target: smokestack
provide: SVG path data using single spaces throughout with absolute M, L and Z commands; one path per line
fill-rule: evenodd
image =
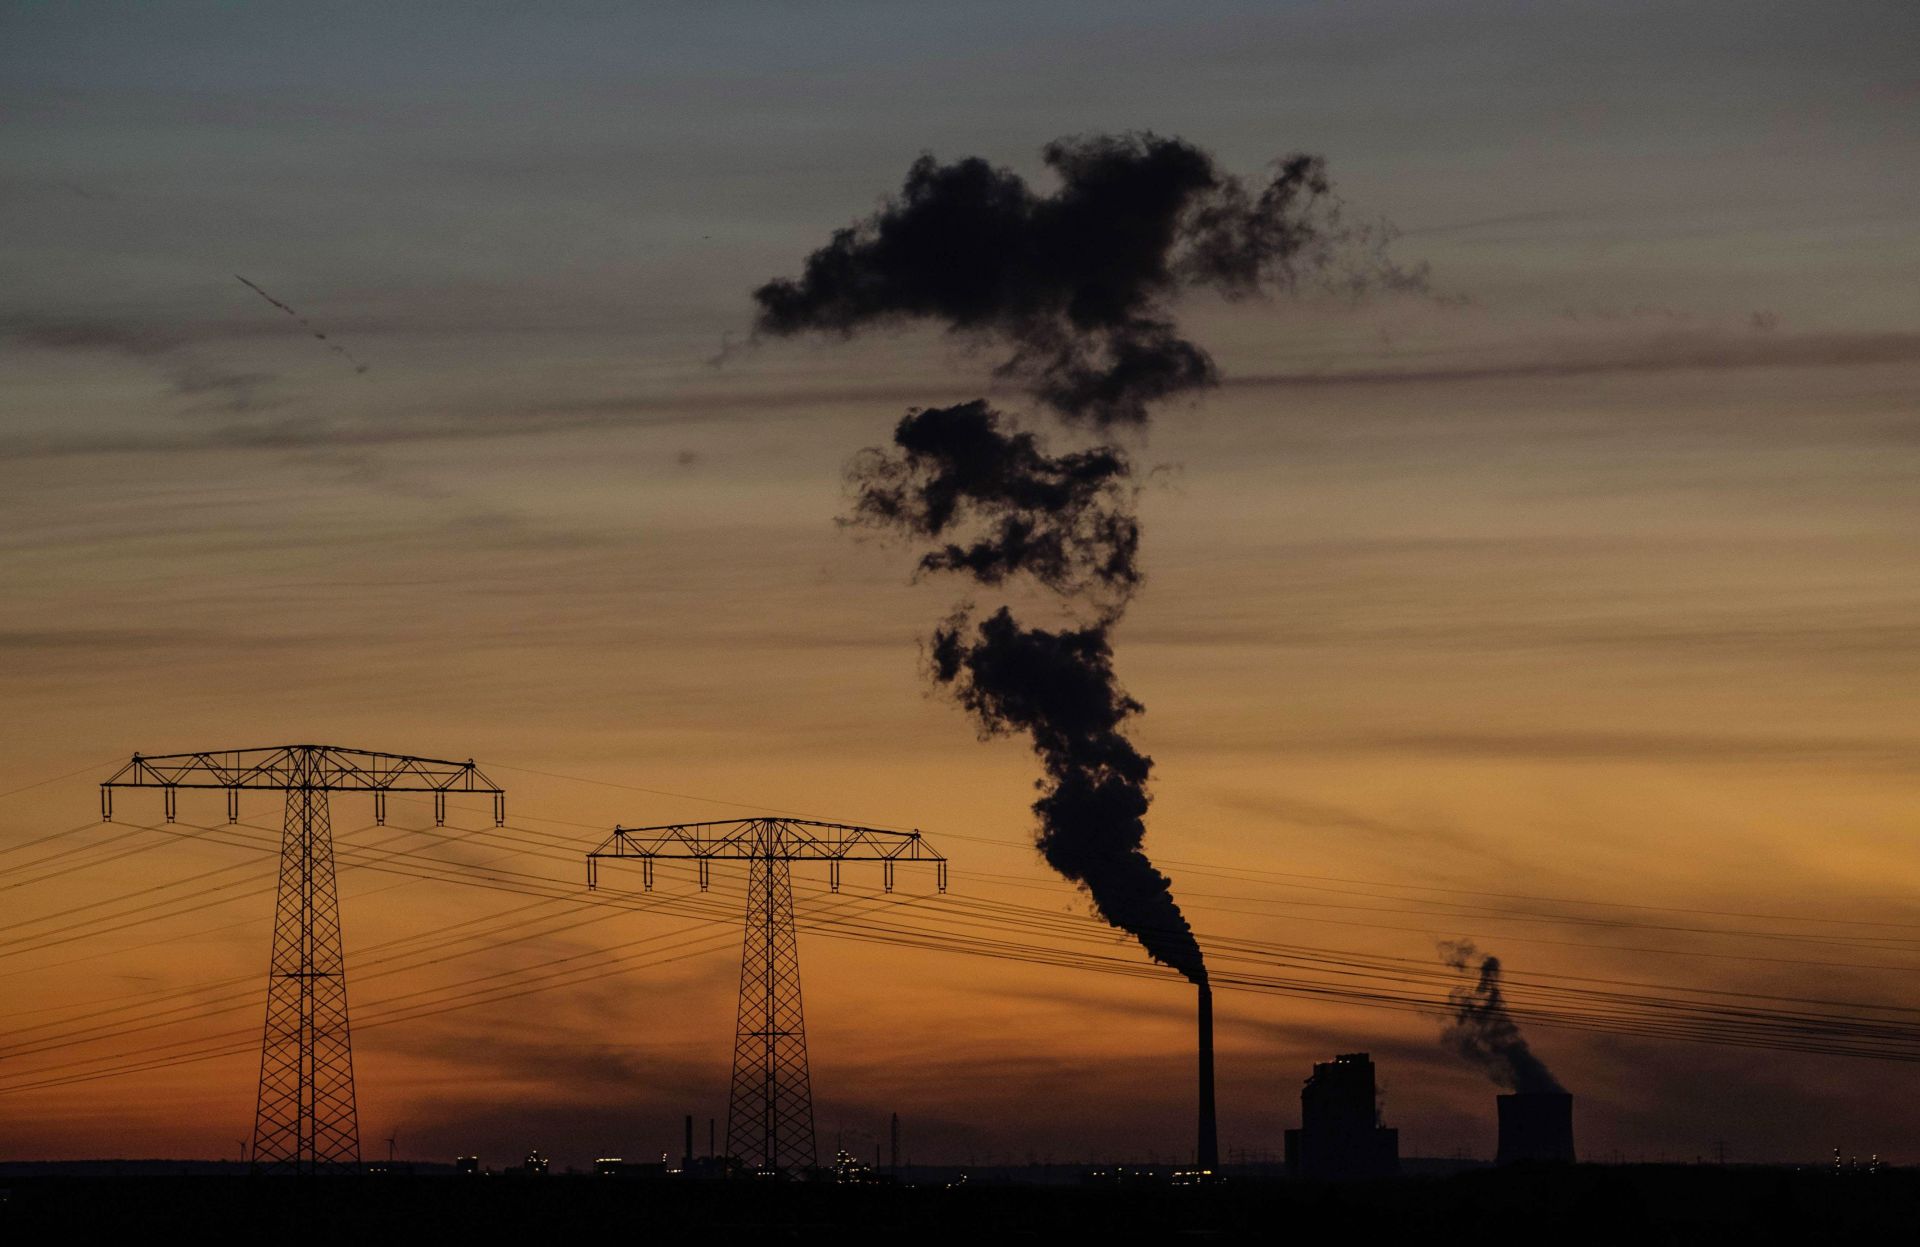
M 1215 1106 L 1213 1017 L 1211 989 L 1205 981 L 1198 986 L 1198 1065 L 1199 1089 L 1197 1167 L 1203 1170 L 1213 1170 L 1218 1168 L 1218 1148 Z
M 683 1170 L 691 1170 L 694 1157 L 694 1116 L 689 1114 L 684 1116 L 684 1137 Z
M 1525 1162 L 1555 1162 L 1572 1164 L 1575 1159 L 1572 1128 L 1572 1095 L 1562 1091 L 1534 1091 L 1498 1095 L 1497 1100 L 1498 1122 L 1497 1163 L 1503 1165 Z

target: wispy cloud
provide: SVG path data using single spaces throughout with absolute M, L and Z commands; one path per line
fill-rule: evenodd
M 1356 833 L 1395 845 L 1413 844 L 1426 848 L 1445 845 L 1458 850 L 1484 851 L 1486 847 L 1478 838 L 1427 819 L 1419 822 L 1383 818 L 1350 808 L 1267 793 L 1228 790 L 1215 795 L 1215 802 L 1236 812 L 1319 830 Z
M 275 640 L 237 633 L 213 637 L 186 629 L 98 628 L 0 629 L 0 652 L 11 651 L 26 653 L 55 651 L 74 652 L 112 651 L 150 654 L 169 651 L 200 651 L 212 644 L 223 650 L 237 647 L 286 645 L 295 643 L 292 639 Z
M 275 405 L 262 393 L 279 378 L 270 372 L 232 370 L 209 360 L 196 346 L 207 334 L 192 335 L 131 320 L 75 318 L 67 319 L 16 316 L 0 320 L 0 338 L 30 349 L 61 353 L 84 352 L 114 354 L 148 363 L 169 381 L 172 394 L 189 401 L 176 413 L 185 416 L 208 414 L 239 415 L 260 412 Z
M 1845 766 L 1908 771 L 1920 767 L 1920 741 L 1889 737 L 1749 736 L 1629 731 L 1625 732 L 1543 730 L 1488 733 L 1434 731 L 1298 738 L 1274 743 L 1275 752 L 1324 753 L 1404 753 L 1467 759 L 1698 764 Z
M 1370 367 L 1305 371 L 1229 374 L 1223 382 L 1228 388 L 1273 389 L 1343 386 L 1433 385 L 1712 370 L 1832 369 L 1920 363 L 1920 333 L 1779 334 L 1756 331 L 1742 335 L 1710 332 L 1669 333 L 1632 341 L 1548 344 L 1533 351 L 1507 352 L 1511 357 L 1492 362 L 1467 361 L 1439 366 Z

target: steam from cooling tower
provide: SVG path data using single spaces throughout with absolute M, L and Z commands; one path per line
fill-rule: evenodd
M 774 280 L 756 290 L 756 337 L 822 332 L 849 337 L 869 328 L 924 319 L 999 355 L 995 375 L 1018 382 L 1062 422 L 1103 435 L 1146 424 L 1151 403 L 1217 383 L 1212 357 L 1178 332 L 1171 309 L 1182 291 L 1205 287 L 1232 299 L 1313 282 L 1343 290 L 1418 287 L 1424 279 L 1383 259 L 1383 232 L 1344 227 L 1319 158 L 1289 156 L 1258 186 L 1222 171 L 1209 154 L 1181 140 L 1141 133 L 1061 138 L 1041 153 L 1060 185 L 1047 193 L 977 157 L 945 165 L 927 155 L 913 164 L 898 195 L 810 255 L 799 278 Z M 930 675 L 972 713 L 984 735 L 1026 734 L 1042 764 L 1036 843 L 1054 869 L 1085 886 L 1100 914 L 1198 985 L 1207 983 L 1203 957 L 1164 877 L 1143 853 L 1152 762 L 1126 738 L 1126 723 L 1144 709 L 1117 680 L 1111 634 L 1141 582 L 1132 459 L 1110 441 L 1059 453 L 984 400 L 909 412 L 895 428 L 891 447 L 861 451 L 847 469 L 854 500 L 848 522 L 898 532 L 926 545 L 918 569 L 995 588 L 1024 578 L 1068 605 L 1068 627 L 1027 627 L 1004 605 L 979 620 L 964 606 L 933 633 Z
M 1448 997 L 1454 1013 L 1443 1038 L 1459 1054 L 1483 1068 L 1497 1085 L 1517 1093 L 1564 1093 L 1565 1089 L 1533 1051 L 1509 1013 L 1502 987 L 1502 966 L 1497 957 L 1480 953 L 1470 941 L 1444 942 L 1439 946 L 1442 959 L 1454 969 L 1473 976 L 1473 985 L 1453 988 Z

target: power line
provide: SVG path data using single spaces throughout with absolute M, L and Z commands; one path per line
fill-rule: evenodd
M 1509 982 L 1517 1018 L 1532 1024 L 1663 1039 L 1902 1060 L 1913 1060 L 1914 1034 L 1903 1024 L 1889 1025 L 1851 1015 L 1791 1008 L 1706 1005 L 1662 997 L 1659 992 L 1735 997 L 1748 1001 L 1818 1005 L 1830 1009 L 1914 1012 L 1899 1006 L 1773 996 L 1569 976 L 1542 975 Z M 498 831 L 403 829 L 375 846 L 344 846 L 343 867 L 401 875 L 397 888 L 420 882 L 445 882 L 536 898 L 529 904 L 510 908 L 492 919 L 561 902 L 568 910 L 522 924 L 511 922 L 414 950 L 417 955 L 458 948 L 464 943 L 489 940 L 465 951 L 393 967 L 388 973 L 399 973 L 542 938 L 618 915 L 609 912 L 564 925 L 551 925 L 585 904 L 605 905 L 607 901 L 585 902 L 567 881 L 501 867 L 498 863 L 526 855 L 577 866 L 580 842 L 515 825 Z M 902 901 L 903 909 L 933 908 L 960 911 L 934 914 L 918 926 L 805 912 L 810 933 L 882 944 L 1144 978 L 1167 979 L 1169 973 L 1140 960 L 1137 953 L 1091 952 L 1080 946 L 1095 941 L 1109 948 L 1125 941 L 1091 918 L 1070 918 L 1054 911 L 983 898 L 948 897 L 940 901 Z M 1437 1015 L 1446 1011 L 1445 990 L 1452 980 L 1440 969 L 1405 958 L 1367 959 L 1358 954 L 1212 936 L 1207 941 L 1222 966 L 1218 980 L 1228 989 L 1329 999 L 1343 1003 Z M 574 984 L 574 970 L 557 971 L 549 981 L 527 975 L 539 966 L 517 968 L 405 994 L 393 1000 L 469 991 L 469 1007 Z M 1859 947 L 1897 953 L 1906 941 L 1891 937 L 1833 936 L 1606 920 L 1593 925 L 1740 939 L 1794 939 L 1826 946 Z M 1340 889 L 1305 887 L 1309 890 L 1421 904 L 1436 917 L 1458 917 L 1468 920 L 1563 921 L 1582 926 L 1582 915 L 1561 915 L 1349 892 Z M 388 847 L 415 836 L 432 836 L 444 844 L 490 837 L 517 850 L 479 863 L 453 862 L 420 851 Z M 232 902 L 235 897 L 179 908 L 177 903 L 199 899 L 217 888 L 96 918 L 94 923 L 115 922 L 157 907 L 177 906 L 169 912 L 71 938 L 87 938 Z M 1650 906 L 1625 905 L 1617 907 L 1738 918 L 1901 928 L 1912 925 Z M 226 829 L 200 828 L 193 838 L 263 853 L 268 847 L 244 831 L 271 835 L 273 829 L 243 823 L 229 840 Z M 644 904 L 615 905 L 616 910 L 703 911 L 707 921 L 739 920 L 708 902 L 667 898 Z M 1466 895 L 1585 905 L 1615 904 L 1456 889 L 1424 889 Z M 221 867 L 184 880 L 150 886 L 104 903 L 131 899 L 212 876 L 235 867 Z M 1269 872 L 1221 872 L 1236 878 L 1276 875 L 1287 881 L 1279 886 L 1306 887 L 1289 881 L 1300 878 L 1357 884 L 1371 882 Z M 1316 905 L 1287 899 L 1199 893 L 1194 895 L 1266 905 Z M 79 1044 L 101 1041 L 122 1034 L 104 1026 L 66 1037 Z M 27 1029 L 41 1029 L 132 1011 L 115 1007 Z M 1022 930 L 1045 941 L 1067 941 L 1067 946 L 996 937 L 1009 929 Z M 1262 967 L 1277 957 L 1287 957 L 1292 972 L 1278 975 Z M 1391 912 L 1413 911 L 1321 903 L 1325 907 Z M 118 1075 L 115 1071 L 93 1070 L 71 1082 Z M 58 1072 L 58 1066 L 18 1074 L 35 1079 Z M 414 861 L 439 873 L 428 875 L 407 870 Z M 485 917 L 454 924 L 445 931 L 492 920 Z M 1376 884 L 1381 887 L 1417 890 L 1421 885 Z M 400 944 L 435 934 L 423 933 L 387 943 Z M 1411 930 L 1379 924 L 1352 924 L 1387 930 Z M 596 954 L 579 954 L 557 960 L 570 963 Z M 27 939 L 69 932 L 70 928 L 58 928 Z M 1008 886 L 1043 886 L 1010 879 Z M 1589 986 L 1567 986 L 1565 982 L 1536 980 L 1572 980 Z M 1242 910 L 1211 907 L 1221 913 L 1247 913 Z M 470 985 L 484 982 L 495 984 L 475 991 Z M 1676 955 L 1717 955 L 1660 950 Z M 204 994 L 208 984 L 187 990 Z M 562 820 L 534 819 L 564 826 Z M 138 1014 L 122 1023 L 143 1021 Z M 116 1059 L 90 1058 L 90 1064 Z M 1339 921 L 1294 917 L 1303 921 Z M 31 1090 L 25 1084 L 8 1090 Z M 155 1025 L 171 1024 L 147 1017 Z M 165 1067 L 146 1063 L 141 1069 Z
M 0 793 L 0 799 L 6 799 L 31 790 L 84 775 L 97 773 L 113 765 L 121 760 L 119 754 L 101 761 L 55 776 L 31 782 Z M 11 850 L 0 849 L 0 854 Z
M 1603 999 L 1599 1008 L 1576 1009 L 1535 1006 L 1528 995 L 1537 985 L 1515 979 L 1516 1015 L 1531 1024 L 1736 1046 L 1911 1060 L 1911 1029 L 1863 1026 L 1858 1019 L 1750 1010 L 1700 1010 L 1662 1018 L 1660 1010 L 1623 1011 L 1621 1006 L 1645 1003 Z M 961 914 L 960 928 L 913 929 L 808 912 L 809 930 L 828 936 L 1144 978 L 1169 979 L 1169 973 L 1130 957 L 982 938 L 972 929 L 985 920 L 1004 926 L 1010 916 L 1027 925 L 1111 944 L 1110 938 L 1092 919 L 1072 920 L 1051 912 L 1006 902 L 967 902 L 989 910 L 992 918 Z M 1414 994 L 1403 989 L 1410 983 L 1452 981 L 1433 967 L 1419 966 L 1410 974 L 1406 959 L 1375 959 L 1347 965 L 1342 972 L 1365 981 L 1362 986 L 1240 972 L 1222 973 L 1222 985 L 1231 989 L 1330 998 L 1343 1002 L 1439 1015 L 1448 1009 L 1443 994 Z M 473 995 L 468 1003 L 490 1003 L 508 989 L 518 995 L 572 984 L 576 976 L 563 970 L 552 982 L 533 981 Z M 665 898 L 650 906 L 670 913 L 705 906 L 713 918 L 734 919 L 732 912 L 692 898 Z M 947 905 L 952 899 L 904 901 L 906 906 Z M 420 990 L 412 995 L 458 991 L 462 984 Z M 481 979 L 493 980 L 525 973 L 521 971 L 498 971 Z M 1679 1007 L 1671 1002 L 1655 1001 L 1670 1015 Z M 1233 960 L 1234 953 L 1216 953 L 1216 960 Z M 91 1070 L 81 1080 L 107 1075 Z M 581 960 L 591 953 L 558 960 Z M 1348 963 L 1357 955 L 1339 954 Z

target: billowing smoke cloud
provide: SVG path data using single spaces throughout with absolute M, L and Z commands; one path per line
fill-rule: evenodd
M 1564 1088 L 1532 1050 L 1509 1014 L 1502 988 L 1500 960 L 1492 955 L 1481 954 L 1470 941 L 1444 942 L 1439 946 L 1442 959 L 1454 969 L 1473 976 L 1473 984 L 1452 989 L 1448 996 L 1454 1012 L 1443 1038 L 1457 1053 L 1484 1069 L 1498 1086 L 1522 1093 L 1563 1092 Z
M 1344 230 L 1318 158 L 1290 157 L 1258 188 L 1221 171 L 1208 154 L 1180 140 L 1136 134 L 1059 139 L 1042 153 L 1061 185 L 1045 195 L 981 159 L 915 162 L 900 193 L 869 218 L 837 232 L 795 279 L 771 281 L 756 291 L 756 335 L 853 334 L 873 326 L 922 319 L 1005 353 L 996 368 L 1066 422 L 1099 431 L 1144 425 L 1152 402 L 1216 383 L 1213 359 L 1178 333 L 1170 309 L 1183 288 L 1207 288 L 1235 298 L 1318 279 L 1344 290 L 1422 282 L 1384 260 L 1378 232 Z M 1060 596 L 1084 622 L 1058 630 L 1022 625 L 1005 607 L 978 621 L 962 609 L 933 634 L 931 676 L 973 714 L 985 735 L 1025 733 L 1043 765 L 1037 846 L 1056 871 L 1085 885 L 1098 911 L 1163 963 L 1204 984 L 1204 959 L 1169 885 L 1143 853 L 1151 761 L 1125 737 L 1126 723 L 1144 709 L 1116 680 L 1110 634 L 1140 582 L 1131 459 L 1112 443 L 1052 454 L 1037 435 L 980 401 L 910 412 L 895 428 L 892 447 L 865 450 L 848 468 L 855 501 L 848 522 L 898 531 L 926 544 L 919 568 L 997 587 L 1021 577 Z
M 933 634 L 933 672 L 990 733 L 1028 732 L 1046 771 L 1042 795 L 1033 807 L 1041 820 L 1037 844 L 1048 863 L 1066 877 L 1085 884 L 1104 918 L 1134 935 L 1150 955 L 1200 984 L 1207 980 L 1202 955 L 1166 879 L 1143 854 L 1151 759 L 1139 752 L 1121 731 L 1125 720 L 1143 708 L 1117 685 L 1106 625 L 1057 632 L 1020 626 L 1004 607 L 976 626 L 965 614 L 955 616 Z
M 1124 736 L 1123 724 L 1143 708 L 1118 685 L 1108 635 L 1140 581 L 1129 459 L 1112 445 L 1052 456 L 1033 433 L 1016 429 L 982 399 L 956 406 L 911 412 L 896 425 L 893 450 L 870 449 L 855 458 L 848 472 L 855 489 L 852 522 L 908 532 L 929 542 L 921 571 L 958 573 L 990 586 L 1020 575 L 1093 609 L 1096 620 L 1085 627 L 1057 631 L 1021 626 L 1004 607 L 977 625 L 961 611 L 935 632 L 931 648 L 933 678 L 956 696 L 989 736 L 1026 732 L 1043 764 L 1037 843 L 1046 861 L 1064 876 L 1084 884 L 1105 919 L 1135 935 L 1149 954 L 1200 984 L 1207 978 L 1200 950 L 1163 877 L 1143 854 L 1151 761 Z
M 1217 168 L 1210 155 L 1178 139 L 1136 134 L 1061 139 L 1044 148 L 1044 159 L 1062 183 L 1052 194 L 1037 194 L 1020 176 L 976 158 L 943 165 L 925 155 L 912 168 L 900 193 L 870 218 L 840 231 L 808 260 L 801 278 L 769 282 L 754 293 L 759 307 L 756 333 L 781 336 L 819 330 L 848 334 L 876 324 L 922 318 L 1011 349 L 996 371 L 1028 386 L 1037 398 L 1065 417 L 1097 427 L 1143 423 L 1154 400 L 1216 383 L 1212 357 L 1176 332 L 1169 305 L 1182 287 L 1208 287 L 1235 298 L 1341 272 L 1340 284 L 1419 285 L 1423 276 L 1382 263 L 1376 250 L 1358 268 L 1350 261 L 1374 233 L 1341 227 L 1321 160 L 1303 155 L 1285 159 L 1258 190 Z
M 893 454 L 872 448 L 856 458 L 849 470 L 856 492 L 852 521 L 878 527 L 898 527 L 936 544 L 920 561 L 922 571 L 962 572 L 985 584 L 998 584 L 1021 572 L 1064 596 L 1091 596 L 1104 600 L 1108 614 L 1116 614 L 1138 584 L 1139 525 L 1131 513 L 1130 462 L 1112 445 L 1050 457 L 1034 434 L 1015 429 L 982 399 L 954 406 L 911 412 L 896 425 Z

